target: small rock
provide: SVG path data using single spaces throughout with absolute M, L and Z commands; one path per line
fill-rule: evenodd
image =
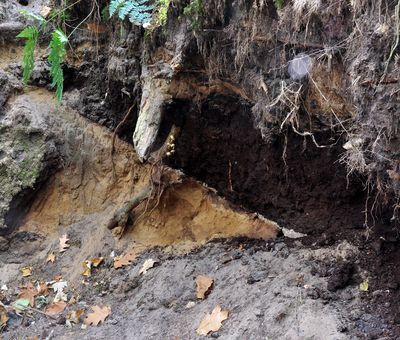
M 63 316 L 59 316 L 56 321 L 56 324 L 60 325 L 64 325 L 66 322 L 66 318 Z

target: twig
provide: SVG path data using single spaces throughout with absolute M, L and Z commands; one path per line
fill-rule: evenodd
M 33 311 L 37 313 L 41 314 L 54 320 L 57 320 L 57 317 L 50 315 L 49 315 L 44 312 L 32 307 L 27 306 L 26 309 L 27 309 L 31 311 Z

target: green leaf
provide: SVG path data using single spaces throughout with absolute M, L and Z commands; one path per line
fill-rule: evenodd
M 110 17 L 116 13 L 118 13 L 119 20 L 124 20 L 126 17 L 131 22 L 136 25 L 142 25 L 151 21 L 153 13 L 155 9 L 154 0 L 111 0 L 109 8 L 110 13 Z
M 20 38 L 25 38 L 26 40 L 23 52 L 23 58 L 22 62 L 23 66 L 23 80 L 26 85 L 30 77 L 34 67 L 34 54 L 37 43 L 39 31 L 35 26 L 28 26 L 21 32 L 16 36 Z
M 29 305 L 29 299 L 22 298 L 17 300 L 16 300 L 13 305 L 14 308 L 20 311 L 24 311 Z
M 359 287 L 360 291 L 367 292 L 369 289 L 369 284 L 368 279 L 366 280 L 361 283 L 360 283 Z
M 50 49 L 50 53 L 48 57 L 49 62 L 51 67 L 50 72 L 52 79 L 52 86 L 56 88 L 56 97 L 59 104 L 62 100 L 64 77 L 62 67 L 62 63 L 64 62 L 66 55 L 66 49 L 65 47 L 68 41 L 68 38 L 63 31 L 57 29 L 51 34 L 52 38 L 49 45 Z

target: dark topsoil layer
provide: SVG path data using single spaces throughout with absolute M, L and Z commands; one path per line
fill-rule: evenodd
M 235 97 L 215 96 L 209 98 L 200 105 L 195 107 L 182 102 L 173 104 L 166 116 L 172 118 L 174 124 L 181 126 L 181 133 L 176 142 L 176 153 L 169 161 L 172 166 L 182 168 L 187 174 L 196 178 L 217 189 L 220 194 L 246 209 L 260 213 L 278 222 L 282 227 L 291 228 L 309 235 L 301 241 L 307 246 L 320 246 L 337 244 L 345 238 L 360 248 L 360 257 L 353 260 L 361 269 L 370 272 L 370 290 L 386 292 L 374 296 L 368 305 L 370 311 L 384 315 L 394 324 L 400 323 L 399 300 L 400 269 L 397 265 L 400 259 L 399 236 L 395 225 L 391 224 L 390 215 L 383 210 L 375 213 L 375 221 L 369 216 L 369 225 L 365 225 L 365 217 L 364 213 L 367 195 L 363 179 L 352 176 L 348 177 L 345 166 L 338 161 L 344 151 L 341 139 L 334 147 L 322 149 L 315 146 L 311 140 L 288 131 L 286 143 L 283 134 L 272 141 L 264 141 L 259 131 L 255 128 L 249 105 Z M 315 136 L 320 144 L 331 144 L 340 137 L 330 130 Z M 343 276 L 354 275 L 345 270 Z M 167 130 L 171 122 L 165 122 Z

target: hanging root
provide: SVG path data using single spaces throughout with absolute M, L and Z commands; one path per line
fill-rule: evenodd
M 170 168 L 162 164 L 163 157 L 172 155 L 175 151 L 175 141 L 179 133 L 179 128 L 173 126 L 169 136 L 162 147 L 153 153 L 149 159 L 152 163 L 149 172 L 149 182 L 139 193 L 130 200 L 126 202 L 118 209 L 114 213 L 106 225 L 108 229 L 113 230 L 113 235 L 119 238 L 121 237 L 128 223 L 129 218 L 136 223 L 142 217 L 156 209 L 166 188 L 182 182 L 184 176 L 182 172 Z M 125 117 L 117 127 L 114 132 L 111 150 L 111 157 L 113 156 L 114 150 L 114 143 L 118 129 L 127 119 L 131 111 L 137 104 L 133 104 L 126 113 Z M 136 218 L 132 211 L 137 208 L 140 204 L 146 202 L 142 213 Z M 114 168 L 114 162 L 113 165 L 113 172 L 115 177 Z

